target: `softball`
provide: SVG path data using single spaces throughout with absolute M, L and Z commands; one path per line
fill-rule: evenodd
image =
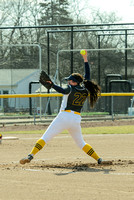
M 83 48 L 80 52 L 81 55 L 85 55 L 86 53 L 86 52 Z

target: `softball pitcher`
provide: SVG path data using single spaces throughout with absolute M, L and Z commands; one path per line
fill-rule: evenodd
M 68 81 L 68 85 L 65 89 L 55 84 L 50 80 L 47 81 L 48 84 L 58 92 L 63 94 L 63 98 L 59 114 L 57 116 L 52 122 L 43 135 L 36 143 L 34 147 L 28 156 L 20 160 L 21 165 L 22 164 L 29 163 L 33 158 L 45 145 L 47 143 L 55 136 L 60 133 L 64 130 L 67 129 L 78 146 L 81 149 L 90 156 L 95 159 L 98 163 L 99 164 L 110 164 L 110 161 L 103 161 L 97 154 L 91 146 L 84 141 L 81 130 L 81 118 L 80 113 L 84 103 L 89 93 L 90 95 L 90 106 L 93 107 L 97 100 L 100 93 L 100 87 L 95 83 L 91 81 L 90 80 L 90 70 L 87 58 L 87 52 L 86 50 L 86 54 L 82 56 L 84 60 L 85 70 L 85 74 L 84 79 L 81 74 L 77 73 L 74 73 L 65 79 Z M 41 80 L 40 78 L 40 82 L 43 84 Z

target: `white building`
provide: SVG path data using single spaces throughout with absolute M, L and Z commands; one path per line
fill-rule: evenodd
M 0 94 L 28 94 L 29 92 L 29 83 L 34 81 L 38 81 L 39 79 L 39 70 L 35 69 L 0 69 Z M 20 109 L 18 110 L 28 109 L 29 107 L 29 98 L 14 98 L 4 99 L 0 98 L 0 110 L 6 111 L 15 110 Z M 32 93 L 34 93 L 39 87 L 39 85 L 37 84 L 33 86 Z

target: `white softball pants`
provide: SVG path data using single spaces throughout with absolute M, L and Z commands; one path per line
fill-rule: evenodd
M 86 144 L 84 140 L 82 135 L 80 123 L 81 121 L 81 116 L 73 113 L 74 112 L 69 112 L 61 111 L 57 116 L 52 122 L 45 132 L 41 138 L 42 139 L 47 143 L 55 136 L 62 132 L 64 129 L 68 130 L 74 140 L 78 146 L 78 147 L 82 149 Z

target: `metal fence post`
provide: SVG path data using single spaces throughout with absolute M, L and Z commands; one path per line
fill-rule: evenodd
M 113 96 L 110 98 L 112 98 L 111 105 L 111 111 L 112 117 L 112 121 L 114 121 L 114 113 L 113 109 L 114 105 L 113 107 L 114 100 L 113 102 Z

